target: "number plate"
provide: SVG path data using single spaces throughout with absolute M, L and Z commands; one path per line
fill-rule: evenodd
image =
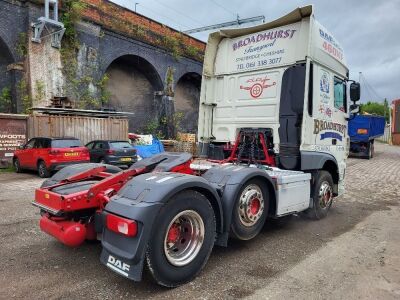
M 121 158 L 120 161 L 124 162 L 128 162 L 132 161 L 132 158 Z
M 69 152 L 63 154 L 65 155 L 63 156 L 68 157 L 75 157 L 79 156 L 79 152 L 71 152 L 67 153 Z

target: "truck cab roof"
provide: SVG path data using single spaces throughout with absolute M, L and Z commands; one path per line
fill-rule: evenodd
M 234 68 L 235 51 L 241 43 L 245 46 L 254 43 L 253 49 L 256 49 L 258 42 L 264 42 L 268 39 L 272 41 L 278 38 L 282 38 L 293 39 L 296 47 L 288 47 L 285 49 L 290 49 L 286 55 L 286 59 L 282 60 L 280 66 L 287 65 L 291 65 L 299 61 L 304 61 L 309 57 L 337 71 L 344 77 L 348 78 L 348 70 L 342 47 L 340 45 L 331 33 L 327 30 L 315 19 L 313 5 L 299 7 L 286 15 L 273 21 L 256 26 L 246 28 L 234 29 L 225 29 L 210 34 L 207 45 L 203 69 L 203 75 L 211 77 L 239 72 Z M 293 32 L 280 32 L 280 28 L 289 25 L 293 25 L 291 30 L 296 31 L 296 35 L 293 37 Z M 227 56 L 228 47 L 231 47 L 231 55 Z M 255 66 L 254 71 L 258 68 L 265 69 L 265 66 Z

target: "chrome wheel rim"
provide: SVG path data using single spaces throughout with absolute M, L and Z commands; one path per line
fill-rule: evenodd
M 175 216 L 170 223 L 167 229 L 164 240 L 164 252 L 167 259 L 172 265 L 181 267 L 186 265 L 193 261 L 199 252 L 204 241 L 205 229 L 203 220 L 199 214 L 192 210 L 185 210 Z
M 332 202 L 333 196 L 333 191 L 331 185 L 326 181 L 322 182 L 322 183 L 320 187 L 319 194 L 319 203 L 321 208 L 326 208 L 330 206 Z
M 264 210 L 264 200 L 262 192 L 259 186 L 254 184 L 250 184 L 243 190 L 241 194 L 239 199 L 239 203 L 238 212 L 240 221 L 244 226 L 248 227 L 252 226 L 258 222 L 262 215 Z

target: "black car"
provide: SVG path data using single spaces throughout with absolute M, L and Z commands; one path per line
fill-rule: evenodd
M 91 163 L 92 162 L 110 164 L 115 165 L 130 165 L 137 161 L 137 155 L 136 150 L 129 142 L 125 141 L 103 140 L 98 140 L 90 142 L 85 146 L 89 149 Z

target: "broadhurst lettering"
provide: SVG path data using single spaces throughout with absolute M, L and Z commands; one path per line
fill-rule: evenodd
M 336 131 L 346 136 L 347 126 L 342 124 L 322 120 L 314 119 L 314 134 L 317 134 L 322 131 L 327 130 Z
M 269 31 L 264 33 L 260 33 L 243 39 L 233 44 L 233 49 L 234 51 L 242 47 L 246 46 L 250 44 L 254 44 L 263 41 L 281 39 L 292 38 L 297 30 L 293 29 L 286 29 L 288 30 L 283 30 Z

